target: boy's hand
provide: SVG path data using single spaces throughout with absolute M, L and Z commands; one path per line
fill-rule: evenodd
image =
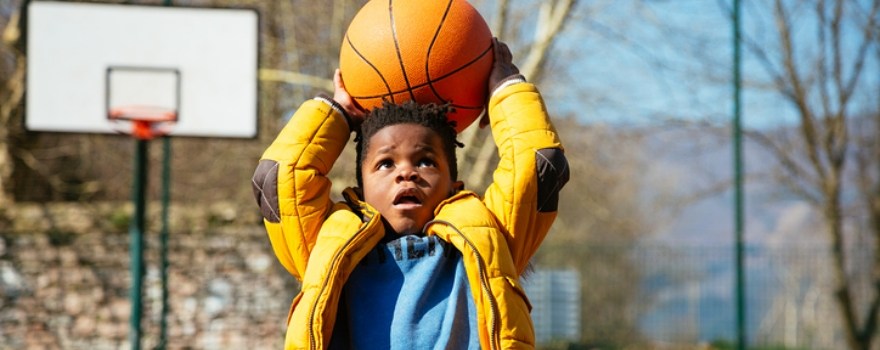
M 489 99 L 496 89 L 506 81 L 513 79 L 525 79 L 519 73 L 518 68 L 512 63 L 512 55 L 507 44 L 493 37 L 494 63 L 488 81 Z M 488 113 L 485 113 L 479 122 L 479 127 L 482 128 L 489 124 Z
M 489 93 L 493 92 L 497 87 L 507 79 L 517 77 L 521 78 L 518 68 L 512 63 L 512 55 L 507 45 L 496 38 L 493 38 L 494 43 L 493 47 L 494 51 L 494 64 L 489 79 Z
M 335 89 L 333 99 L 335 101 L 345 110 L 354 125 L 351 126 L 352 130 L 357 129 L 365 117 L 366 113 L 349 94 L 345 88 L 344 82 L 343 82 L 340 70 L 337 68 L 335 71 L 333 80 Z

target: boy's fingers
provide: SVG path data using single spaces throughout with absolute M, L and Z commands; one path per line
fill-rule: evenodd
M 508 46 L 504 43 L 495 38 L 494 41 L 495 44 L 494 47 L 496 58 L 496 62 L 503 64 L 506 64 L 512 62 L 512 55 L 510 51 Z
M 342 80 L 341 73 L 340 69 L 337 68 L 334 73 L 333 81 L 334 83 L 334 87 L 337 89 L 343 89 L 345 88 L 344 83 Z
M 494 62 L 489 79 L 489 88 L 490 93 L 495 91 L 496 88 L 505 80 L 515 75 L 519 74 L 519 69 L 512 63 L 512 54 L 508 46 L 503 42 L 493 37 L 494 55 Z
M 482 115 L 479 120 L 479 124 L 478 125 L 480 129 L 484 128 L 489 125 L 490 121 L 489 119 L 488 112 L 484 110 L 483 114 Z
M 344 81 L 342 80 L 341 71 L 337 68 L 334 73 L 333 79 L 334 85 L 334 98 L 337 102 L 345 104 L 349 104 L 351 99 L 350 96 L 345 88 Z
M 337 68 L 334 73 L 333 79 L 335 91 L 333 99 L 342 106 L 342 107 L 351 118 L 355 125 L 359 125 L 366 113 L 349 94 L 346 89 L 341 73 L 340 69 Z

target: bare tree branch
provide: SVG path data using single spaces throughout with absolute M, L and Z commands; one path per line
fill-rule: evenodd
M 466 183 L 475 188 L 481 188 L 485 185 L 485 181 L 488 177 L 488 171 L 489 165 L 493 163 L 491 158 L 496 154 L 495 152 L 496 146 L 488 136 L 480 147 Z
M 834 292 L 848 343 L 851 349 L 870 349 L 876 337 L 880 307 L 880 259 L 874 259 L 873 268 L 876 273 L 870 277 L 870 282 L 877 290 L 865 301 L 859 301 L 853 288 L 859 279 L 847 270 L 856 257 L 849 255 L 846 248 L 845 233 L 847 222 L 844 198 L 845 174 L 848 156 L 854 155 L 857 178 L 854 182 L 862 195 L 861 206 L 871 222 L 876 199 L 871 197 L 871 188 L 880 188 L 880 180 L 872 178 L 873 169 L 877 166 L 876 148 L 868 146 L 859 129 L 854 141 L 849 131 L 854 121 L 852 98 L 861 84 L 870 48 L 877 48 L 878 44 L 874 34 L 880 0 L 873 0 L 866 23 L 858 23 L 853 16 L 864 13 L 858 10 L 847 12 L 847 6 L 857 7 L 858 3 L 841 0 L 818 0 L 812 4 L 817 27 L 816 32 L 818 46 L 812 56 L 798 51 L 792 25 L 798 18 L 786 6 L 797 6 L 804 3 L 775 0 L 773 13 L 780 46 L 775 59 L 767 51 L 756 48 L 755 52 L 776 83 L 781 93 L 794 107 L 800 119 L 798 148 L 788 149 L 770 135 L 751 135 L 757 141 L 774 155 L 786 173 L 787 185 L 822 211 L 827 234 L 832 246 L 832 267 L 835 277 Z M 873 235 L 880 238 L 880 225 L 875 223 Z M 774 59 L 778 60 L 781 71 L 774 71 Z M 853 24 L 862 26 L 853 31 L 846 26 Z M 802 166 L 798 158 L 805 159 L 807 167 Z M 855 43 L 854 50 L 847 46 L 846 42 Z M 876 245 L 874 255 L 880 253 L 880 245 Z
M 810 191 L 811 188 L 821 187 L 821 180 L 814 176 L 796 161 L 797 154 L 793 150 L 791 145 L 784 145 L 779 142 L 782 136 L 778 135 L 771 136 L 764 133 L 749 131 L 745 131 L 746 136 L 755 141 L 769 151 L 784 169 L 786 179 L 789 183 L 791 190 L 797 193 L 814 205 L 821 205 L 821 195 Z M 805 179 L 805 185 L 798 184 L 798 179 Z
M 497 0 L 495 8 L 495 16 L 490 26 L 491 31 L 498 37 L 503 37 L 507 21 L 509 11 L 508 0 Z
M 539 13 L 539 19 L 536 27 L 534 39 L 531 44 L 529 52 L 521 68 L 521 72 L 528 78 L 534 80 L 538 80 L 542 73 L 543 62 L 546 59 L 547 51 L 557 35 L 562 29 L 571 10 L 575 2 L 574 0 L 556 0 L 554 1 L 546 1 L 542 3 Z
M 523 64 L 520 65 L 520 72 L 530 80 L 535 81 L 540 79 L 548 51 L 570 17 L 573 8 L 576 4 L 576 0 L 555 0 L 542 3 L 536 26 L 534 39 L 529 44 L 528 53 Z M 464 151 L 465 155 L 458 158 L 459 168 L 466 177 L 468 186 L 475 189 L 483 188 L 489 178 L 488 168 L 491 164 L 495 146 L 493 141 L 489 135 L 488 129 L 480 129 L 473 127 L 464 130 L 460 137 L 466 146 Z M 495 7 L 495 18 L 492 23 L 493 29 L 496 33 L 503 33 L 509 17 L 510 6 L 508 1 L 499 1 Z
M 264 68 L 259 70 L 259 79 L 262 81 L 271 81 L 299 85 L 303 85 L 326 90 L 329 91 L 333 91 L 333 83 L 329 79 L 296 72 Z
M 14 70 L 0 88 L 0 101 L 4 101 L 0 106 L 0 207 L 12 202 L 12 197 L 7 193 L 13 170 L 13 161 L 11 155 L 9 135 L 10 131 L 9 125 L 15 110 L 19 107 L 25 93 L 24 78 L 26 70 L 24 56 L 15 48 L 18 44 L 21 37 L 21 31 L 19 27 L 20 11 L 13 13 L 3 32 L 2 39 L 3 45 L 8 46 L 15 62 Z

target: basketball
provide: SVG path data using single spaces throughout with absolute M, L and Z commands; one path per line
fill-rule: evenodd
M 449 103 L 453 110 L 448 117 L 459 133 L 479 117 L 485 108 L 488 80 L 493 64 L 492 35 L 484 19 L 472 5 L 463 0 L 371 0 L 360 9 L 350 23 L 340 51 L 340 69 L 347 91 L 362 108 L 369 110 L 381 106 L 384 101 L 399 103 L 412 100 L 422 104 L 433 103 L 442 104 Z

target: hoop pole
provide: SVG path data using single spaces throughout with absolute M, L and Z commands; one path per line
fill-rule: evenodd
M 165 350 L 167 345 L 167 320 L 169 311 L 168 300 L 168 244 L 169 228 L 168 211 L 170 199 L 170 193 L 171 139 L 167 135 L 163 137 L 163 158 L 162 181 L 162 224 L 160 236 L 160 263 L 161 285 L 161 296 L 162 302 L 160 320 L 160 335 L 157 350 Z M 177 87 L 177 104 L 180 100 L 180 81 L 178 74 Z M 172 0 L 163 0 L 163 6 L 170 7 L 172 4 Z M 175 111 L 179 111 L 179 107 Z
M 143 248 L 143 235 L 145 227 L 145 195 L 147 184 L 147 166 L 148 140 L 137 139 L 136 144 L 134 169 L 133 196 L 134 212 L 130 226 L 130 246 L 131 260 L 130 265 L 132 282 L 130 291 L 131 305 L 130 328 L 129 339 L 132 349 L 140 350 L 141 333 L 142 297 L 144 269 Z
M 169 311 L 168 302 L 168 249 L 169 227 L 168 212 L 170 197 L 170 178 L 171 138 L 167 136 L 162 138 L 163 146 L 162 194 L 162 224 L 160 236 L 160 256 L 161 290 L 162 306 L 160 320 L 160 332 L 159 343 L 156 348 L 159 350 L 165 350 L 167 343 L 167 320 Z

